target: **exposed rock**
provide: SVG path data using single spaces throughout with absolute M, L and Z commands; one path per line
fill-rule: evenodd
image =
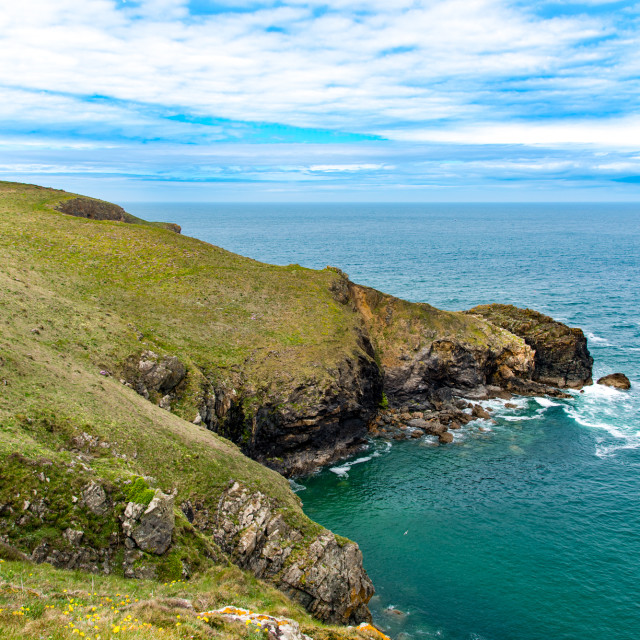
M 76 546 L 80 543 L 84 535 L 84 532 L 80 530 L 76 530 L 68 528 L 63 532 L 63 536 L 71 545 Z
M 597 383 L 603 385 L 623 390 L 627 390 L 630 389 L 631 385 L 630 381 L 627 376 L 621 373 L 614 373 L 602 377 L 597 380 Z
M 103 515 L 109 510 L 109 505 L 107 496 L 102 486 L 92 480 L 82 491 L 82 499 L 83 503 L 90 511 L 96 515 Z
M 586 339 L 581 329 L 569 327 L 541 313 L 528 309 L 521 309 L 511 305 L 492 304 L 479 306 L 472 309 L 466 313 L 480 316 L 522 338 L 535 350 L 535 365 L 533 373 L 533 380 L 543 384 L 559 387 L 579 388 L 592 383 L 592 371 L 593 359 L 589 353 Z
M 301 632 L 299 623 L 288 618 L 276 617 L 231 606 L 228 606 L 222 609 L 205 612 L 200 616 L 217 616 L 226 620 L 242 622 L 245 627 L 252 629 L 259 629 L 267 634 L 269 640 L 312 640 L 309 636 Z
M 434 404 L 438 410 L 444 405 L 453 403 L 455 395 L 468 395 L 482 388 L 482 396 L 488 396 L 486 385 L 501 387 L 504 378 L 531 378 L 534 366 L 534 353 L 524 340 L 482 319 L 458 313 L 442 311 L 425 304 L 411 303 L 360 285 L 349 283 L 349 290 L 354 307 L 359 311 L 379 354 L 384 374 L 384 392 L 393 406 L 419 402 Z M 449 396 L 439 396 L 441 391 L 448 392 Z
M 445 431 L 440 434 L 439 433 L 438 439 L 440 443 L 449 443 L 453 442 L 453 436 L 449 431 Z
M 31 560 L 38 563 L 46 562 L 58 568 L 108 574 L 111 570 L 112 556 L 112 551 L 108 548 L 97 549 L 86 547 L 75 547 L 71 549 L 58 549 L 54 548 L 44 540 L 34 550 L 31 556 Z
M 77 217 L 95 220 L 107 220 L 128 223 L 141 223 L 146 224 L 146 222 L 128 213 L 120 206 L 107 202 L 90 198 L 82 197 L 78 197 L 60 202 L 55 208 L 60 212 Z M 181 227 L 174 223 L 163 223 L 160 225 L 177 233 L 181 233 Z
M 382 375 L 373 357 L 364 348 L 362 352 L 344 358 L 331 379 L 321 381 L 310 378 L 283 391 L 282 387 L 269 389 L 270 400 L 259 408 L 249 422 L 242 411 L 241 397 L 233 400 L 222 424 L 216 431 L 238 443 L 246 454 L 287 476 L 304 475 L 322 466 L 357 452 L 366 442 L 367 425 L 377 411 L 382 392 Z M 370 345 L 364 340 L 364 345 L 370 350 Z
M 61 202 L 56 208 L 57 210 L 70 215 L 96 220 L 109 220 L 123 222 L 128 222 L 127 214 L 123 208 L 115 204 L 83 197 L 79 197 Z
M 475 418 L 486 419 L 490 419 L 490 415 L 488 411 L 481 406 L 476 404 L 472 409 L 472 416 Z
M 165 409 L 169 407 L 171 398 L 168 394 L 174 391 L 179 384 L 183 381 L 186 375 L 186 368 L 177 357 L 165 355 L 161 357 L 152 351 L 146 350 L 136 359 L 129 359 L 126 367 L 127 371 L 126 375 L 129 381 L 138 393 L 148 399 L 154 394 L 162 396 L 160 401 Z
M 268 579 L 279 588 L 304 605 L 310 613 L 326 622 L 346 624 L 371 620 L 367 604 L 374 592 L 373 586 L 362 566 L 362 554 L 354 542 L 339 543 L 334 534 L 325 530 L 311 543 L 301 544 L 304 538 L 301 532 L 290 527 L 264 494 L 250 491 L 236 483 L 221 496 L 217 514 L 213 517 L 195 505 L 194 526 L 211 532 L 219 546 L 230 555 L 236 564 L 251 571 L 258 577 Z
M 129 535 L 141 550 L 159 555 L 163 554 L 171 546 L 173 530 L 175 526 L 174 503 L 174 496 L 165 494 L 158 489 L 150 503 L 144 512 L 136 518 L 135 516 L 139 511 L 135 506 L 131 507 L 128 527 L 131 531 Z M 132 520 L 139 520 L 137 526 L 131 524 Z M 133 505 L 136 503 L 129 503 L 126 508 L 129 509 L 129 505 Z M 125 518 L 127 513 L 125 510 Z

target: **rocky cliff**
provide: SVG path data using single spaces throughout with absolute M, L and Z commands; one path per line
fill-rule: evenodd
M 411 423 L 412 434 L 433 433 L 445 444 L 452 438 L 449 432 L 483 410 L 468 400 L 510 393 L 561 393 L 550 385 L 573 386 L 589 381 L 591 362 L 581 333 L 528 310 L 448 312 L 402 300 L 351 282 L 340 270 L 265 265 L 150 223 L 122 224 L 120 209 L 111 209 L 114 219 L 93 219 L 102 205 L 79 205 L 80 196 L 28 185 L 0 183 L 0 307 L 3 321 L 0 344 L 0 542 L 34 558 L 57 566 L 141 578 L 179 580 L 231 562 L 276 585 L 324 621 L 350 623 L 369 620 L 367 603 L 373 592 L 357 546 L 307 519 L 283 475 L 303 474 L 357 450 L 372 427 L 381 430 L 398 420 Z
M 586 337 L 581 329 L 568 327 L 550 317 L 530 309 L 520 309 L 511 305 L 492 304 L 479 306 L 469 310 L 469 314 L 481 317 L 523 339 L 534 351 L 535 364 L 533 370 L 533 380 L 551 386 L 565 388 L 578 388 L 592 384 L 592 370 L 593 360 L 588 351 Z

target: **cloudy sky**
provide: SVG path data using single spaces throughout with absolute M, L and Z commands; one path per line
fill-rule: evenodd
M 0 0 L 0 179 L 40 183 L 116 200 L 318 200 L 407 201 L 640 200 L 640 6 L 637 2 L 478 0 L 264 0 Z

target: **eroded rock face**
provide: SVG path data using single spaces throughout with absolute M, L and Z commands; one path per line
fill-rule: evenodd
M 626 390 L 630 389 L 631 385 L 629 378 L 625 375 L 621 373 L 615 373 L 599 378 L 596 383 L 603 385 L 623 390 Z
M 302 475 L 355 452 L 364 445 L 368 422 L 375 415 L 382 392 L 382 374 L 372 357 L 361 355 L 345 358 L 335 373 L 335 379 L 323 388 L 316 385 L 310 380 L 293 388 L 281 402 L 265 405 L 257 412 L 249 441 L 244 449 L 248 455 L 287 476 Z
M 123 519 L 123 531 L 127 537 L 133 541 L 138 548 L 144 551 L 160 555 L 167 551 L 171 544 L 173 531 L 175 526 L 174 503 L 174 496 L 165 494 L 161 490 L 156 490 L 154 497 L 145 509 L 144 505 L 131 502 L 127 504 Z
M 165 397 L 173 392 L 186 376 L 186 368 L 176 356 L 160 356 L 151 350 L 145 350 L 138 359 L 131 359 L 127 365 L 127 376 L 134 389 L 141 395 L 148 399 L 154 394 L 162 396 L 161 402 L 169 402 L 171 398 L 165 399 Z
M 367 604 L 374 592 L 373 586 L 362 566 L 362 554 L 354 542 L 340 543 L 331 532 L 324 530 L 309 544 L 304 544 L 304 535 L 287 524 L 267 496 L 259 492 L 252 492 L 235 482 L 221 497 L 217 512 L 213 515 L 199 505 L 189 503 L 187 510 L 193 519 L 193 524 L 201 530 L 211 532 L 218 545 L 241 567 L 251 570 L 257 577 L 267 579 L 306 607 L 308 611 L 323 621 L 350 625 L 371 619 Z
M 541 313 L 528 309 L 521 309 L 511 305 L 492 304 L 475 307 L 466 313 L 483 317 L 495 325 L 523 338 L 528 345 L 535 351 L 535 366 L 533 372 L 533 380 L 543 384 L 563 388 L 580 388 L 585 385 L 592 384 L 592 371 L 593 359 L 589 353 L 586 339 L 581 329 L 569 327 Z
M 59 211 L 73 216 L 96 220 L 110 220 L 122 222 L 128 222 L 127 214 L 123 208 L 115 204 L 83 197 L 79 197 L 61 202 L 56 208 Z

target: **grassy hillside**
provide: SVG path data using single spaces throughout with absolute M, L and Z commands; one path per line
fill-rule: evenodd
M 218 616 L 202 613 L 221 608 L 231 602 L 239 607 L 276 616 L 294 619 L 300 623 L 302 631 L 319 640 L 367 640 L 372 634 L 342 627 L 322 625 L 281 593 L 235 567 L 215 567 L 190 581 L 179 580 L 162 582 L 143 580 L 133 581 L 113 576 L 91 576 L 85 573 L 54 569 L 50 566 L 0 559 L 0 632 L 3 640 L 30 640 L 36 638 L 55 640 L 97 640 L 118 639 L 122 640 L 181 639 L 207 640 L 214 637 L 226 640 L 241 638 L 248 640 L 266 640 L 265 633 L 256 627 L 226 621 Z
M 220 496 L 235 483 L 267 497 L 273 513 L 280 513 L 291 537 L 284 568 L 298 562 L 304 569 L 307 546 L 326 530 L 304 516 L 299 501 L 283 477 L 244 456 L 235 444 L 193 423 L 204 383 L 243 389 L 247 410 L 272 388 L 280 388 L 295 379 L 329 380 L 342 350 L 357 349 L 357 316 L 334 300 L 330 288 L 336 273 L 264 265 L 155 225 L 97 221 L 69 216 L 54 210 L 59 201 L 76 195 L 34 186 L 0 183 L 0 506 L 0 542 L 29 554 L 40 548 L 72 567 L 75 561 L 69 535 L 82 531 L 83 562 L 101 571 L 106 562 L 121 575 L 126 552 L 120 527 L 127 502 L 148 504 L 156 489 L 176 496 L 175 525 L 171 550 L 162 556 L 146 552 L 132 560 L 131 569 L 167 582 L 220 570 L 236 559 L 221 551 L 207 531 L 192 525 L 177 506 L 189 500 L 214 522 Z M 150 402 L 119 380 L 130 358 L 149 349 L 178 356 L 189 371 L 181 392 L 170 413 Z M 106 513 L 92 513 L 82 494 L 94 480 L 105 490 L 110 508 Z M 259 582 L 256 608 L 266 607 L 274 591 Z

